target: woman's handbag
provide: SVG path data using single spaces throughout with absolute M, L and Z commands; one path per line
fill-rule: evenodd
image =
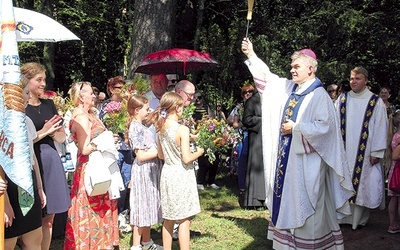
M 61 144 L 61 153 L 62 151 L 61 160 L 64 167 L 64 171 L 67 172 L 74 172 L 75 170 L 75 166 L 72 160 L 71 154 L 68 150 L 67 139 L 65 142 Z
M 390 181 L 389 182 L 389 189 L 392 191 L 400 194 L 400 161 L 397 161 L 395 164 Z

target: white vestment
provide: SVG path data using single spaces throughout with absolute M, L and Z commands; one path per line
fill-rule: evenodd
M 353 194 L 350 171 L 346 159 L 339 129 L 339 124 L 332 101 L 324 88 L 320 87 L 306 95 L 299 109 L 297 117 L 292 133 L 292 143 L 290 149 L 278 218 L 275 225 L 270 224 L 268 237 L 274 241 L 274 248 L 281 249 L 301 248 L 326 249 L 330 248 L 337 249 L 343 248 L 343 240 L 337 220 L 351 214 L 348 200 Z M 263 152 L 267 194 L 266 205 L 273 214 L 273 199 L 274 183 L 279 137 L 282 115 L 287 100 L 291 93 L 295 83 L 271 73 L 267 65 L 254 55 L 246 62 L 253 76 L 256 87 L 262 94 L 262 114 Z M 299 94 L 306 90 L 315 80 L 315 78 L 298 86 L 295 92 Z
M 340 223 L 353 225 L 353 229 L 356 229 L 358 224 L 364 226 L 368 220 L 369 216 L 369 209 L 377 208 L 380 204 L 384 195 L 382 171 L 382 167 L 380 161 L 376 164 L 372 166 L 370 159 L 371 156 L 383 159 L 386 146 L 386 142 L 388 127 L 388 119 L 385 105 L 379 97 L 374 108 L 373 113 L 370 119 L 368 129 L 369 133 L 366 147 L 359 185 L 355 202 L 355 206 L 352 205 L 352 216 L 340 220 Z M 360 136 L 366 109 L 373 93 L 366 88 L 364 91 L 358 94 L 352 91 L 347 94 L 346 107 L 346 144 L 345 148 L 348 162 L 350 166 L 351 173 L 353 173 L 354 168 L 359 147 Z M 340 116 L 340 99 L 336 104 L 338 116 Z

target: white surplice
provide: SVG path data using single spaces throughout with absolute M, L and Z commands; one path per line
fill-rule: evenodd
M 355 206 L 352 205 L 352 216 L 340 220 L 340 223 L 353 225 L 353 229 L 356 229 L 358 224 L 363 226 L 367 223 L 369 216 L 369 209 L 377 208 L 380 204 L 384 193 L 382 171 L 382 167 L 380 161 L 376 164 L 372 166 L 370 159 L 371 156 L 383 159 L 386 146 L 386 142 L 388 127 L 388 119 L 385 105 L 380 97 L 374 108 L 372 116 L 370 120 L 368 129 L 369 133 L 364 158 L 363 165 L 355 202 Z M 353 173 L 359 146 L 360 136 L 366 108 L 373 93 L 366 88 L 362 93 L 356 93 L 351 91 L 347 94 L 346 109 L 346 144 L 345 149 L 351 172 Z M 336 103 L 338 116 L 340 114 L 340 100 Z
M 348 199 L 353 195 L 353 189 L 351 183 L 351 175 L 345 155 L 339 128 L 339 124 L 332 101 L 324 88 L 320 87 L 306 95 L 299 109 L 292 135 L 292 141 L 287 166 L 278 219 L 275 226 L 270 225 L 268 237 L 274 241 L 274 248 L 279 249 L 299 248 L 328 249 L 343 249 L 343 240 L 337 220 L 350 214 Z M 272 215 L 273 205 L 273 191 L 280 129 L 283 110 L 295 83 L 271 73 L 267 65 L 257 57 L 253 56 L 245 62 L 252 73 L 256 87 L 262 95 L 263 152 L 267 194 L 266 204 Z M 313 83 L 315 78 L 298 86 L 295 93 L 302 93 Z

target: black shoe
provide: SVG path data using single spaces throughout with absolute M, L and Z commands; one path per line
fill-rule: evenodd
M 201 236 L 201 232 L 197 231 L 194 231 L 190 230 L 190 237 L 199 236 Z
M 239 192 L 238 203 L 239 201 L 239 205 L 243 210 L 244 206 L 244 200 L 245 190 L 240 190 Z

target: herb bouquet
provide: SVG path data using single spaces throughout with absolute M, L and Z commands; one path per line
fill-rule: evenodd
M 205 117 L 197 123 L 196 134 L 197 136 L 196 141 L 196 145 L 205 149 L 205 155 L 211 163 L 215 161 L 217 152 L 222 152 L 226 153 L 229 149 L 235 146 L 240 139 L 237 133 L 235 133 L 233 127 L 229 126 L 225 121 L 217 121 L 216 119 L 212 119 Z

